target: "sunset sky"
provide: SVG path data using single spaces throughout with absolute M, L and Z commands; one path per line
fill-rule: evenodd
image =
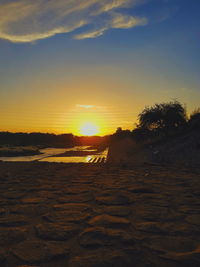
M 200 106 L 200 0 L 194 0 L 29 0 L 0 0 L 0 131 L 9 131 L 67 133 L 81 134 L 81 130 L 85 124 L 90 123 L 96 126 L 98 134 L 103 135 L 113 133 L 118 126 L 127 129 L 133 129 L 138 113 L 146 106 L 156 103 L 176 99 L 187 106 L 188 113 Z

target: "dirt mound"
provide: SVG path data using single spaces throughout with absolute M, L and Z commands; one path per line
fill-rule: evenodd
M 195 132 L 190 132 L 182 136 L 171 138 L 162 142 L 149 146 L 148 151 L 149 149 L 149 155 L 152 160 L 152 161 L 160 163 L 166 163 L 175 164 L 179 163 L 192 165 L 196 165 L 200 163 L 200 132 L 198 131 L 193 131 Z
M 151 143 L 146 145 L 136 142 L 131 138 L 127 138 L 119 140 L 115 140 L 111 144 L 109 149 L 108 158 L 108 162 L 114 164 L 119 164 L 136 165 L 146 163 L 167 164 L 174 165 L 179 164 L 190 165 L 198 165 L 200 162 L 200 131 L 193 131 L 180 136 L 173 137 L 169 137 L 158 142 Z

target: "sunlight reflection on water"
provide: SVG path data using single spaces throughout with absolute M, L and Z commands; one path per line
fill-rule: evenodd
M 91 161 L 93 157 L 91 156 L 87 156 L 86 158 L 86 162 L 90 162 Z
M 33 156 L 7 157 L 1 157 L 0 160 L 5 161 L 34 161 L 51 162 L 72 163 L 87 163 L 96 162 L 101 159 L 105 161 L 107 157 L 108 149 L 105 150 L 97 154 L 93 155 L 92 153 L 96 152 L 94 151 L 96 150 L 88 149 L 88 146 L 76 146 L 78 147 L 70 148 L 48 148 L 40 150 L 43 154 Z M 66 152 L 67 151 L 87 151 L 91 152 L 91 155 L 83 156 L 77 156 L 69 157 L 71 156 L 65 157 L 56 157 L 56 155 Z
M 55 162 L 70 163 L 88 163 L 87 157 L 47 157 L 49 158 L 45 158 L 39 161 L 46 162 Z
M 53 157 L 55 156 L 45 158 L 40 160 L 40 161 L 45 162 L 52 162 L 69 163 L 87 163 L 98 162 L 98 160 L 100 160 L 105 162 L 107 157 L 108 149 L 105 150 L 95 155 L 91 155 L 79 157 Z

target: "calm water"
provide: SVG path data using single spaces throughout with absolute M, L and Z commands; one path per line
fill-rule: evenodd
M 75 146 L 77 147 L 69 148 L 49 148 L 41 149 L 40 152 L 44 153 L 42 154 L 33 156 L 29 156 L 9 157 L 1 157 L 0 160 L 5 161 L 33 161 L 38 160 L 36 161 L 51 162 L 74 163 L 85 163 L 96 162 L 100 160 L 106 160 L 108 151 L 108 149 L 105 150 L 95 155 L 91 155 L 95 150 L 89 150 L 87 146 Z M 56 157 L 54 156 L 63 153 L 69 151 L 92 151 L 90 155 L 85 156 L 61 157 Z

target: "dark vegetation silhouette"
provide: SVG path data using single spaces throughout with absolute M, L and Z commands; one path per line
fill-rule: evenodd
M 159 164 L 180 164 L 184 166 L 188 165 L 193 166 L 199 165 L 200 159 L 200 109 L 195 110 L 190 116 L 187 116 L 186 107 L 177 101 L 172 101 L 166 103 L 156 104 L 150 107 L 145 107 L 142 112 L 138 116 L 138 123 L 133 131 L 127 130 L 123 130 L 119 127 L 110 140 L 110 147 L 108 157 L 109 162 L 114 163 L 121 164 L 121 166 L 129 166 L 126 164 L 141 164 L 145 162 Z
M 21 146 L 41 146 L 48 147 L 53 145 L 55 147 L 68 147 L 73 146 L 74 142 L 74 139 L 72 134 L 64 134 L 58 135 L 46 133 L 18 133 L 4 132 L 0 132 L 0 145 Z
M 167 103 L 155 104 L 154 106 L 150 107 L 145 107 L 145 109 L 138 115 L 139 121 L 138 128 L 140 128 L 150 130 L 163 131 L 166 135 L 173 131 L 181 128 L 182 130 L 186 125 L 187 121 L 186 110 L 178 101 L 174 101 Z
M 4 132 L 0 132 L 0 145 L 3 146 L 7 145 L 8 146 L 39 146 L 40 148 L 47 147 L 70 147 L 83 145 L 90 146 L 94 146 L 100 149 L 101 146 L 104 147 L 108 145 L 109 136 L 102 137 L 98 136 L 75 136 L 72 134 L 61 134 L 59 135 L 47 133 L 18 133 Z
M 195 130 L 200 130 L 200 108 L 196 109 L 198 110 L 193 111 L 193 113 L 191 114 L 189 122 L 188 121 L 190 129 Z
M 120 127 L 118 127 L 115 133 L 112 137 L 112 140 L 115 140 L 125 138 L 133 138 L 135 141 L 140 142 L 149 143 L 147 142 L 161 141 L 182 135 L 195 130 L 200 130 L 200 108 L 191 113 L 189 120 L 187 116 L 186 107 L 178 101 L 174 100 L 169 102 L 163 103 L 157 103 L 149 107 L 145 107 L 142 111 L 138 116 L 138 122 L 135 127 L 132 131 L 128 130 L 124 130 Z

